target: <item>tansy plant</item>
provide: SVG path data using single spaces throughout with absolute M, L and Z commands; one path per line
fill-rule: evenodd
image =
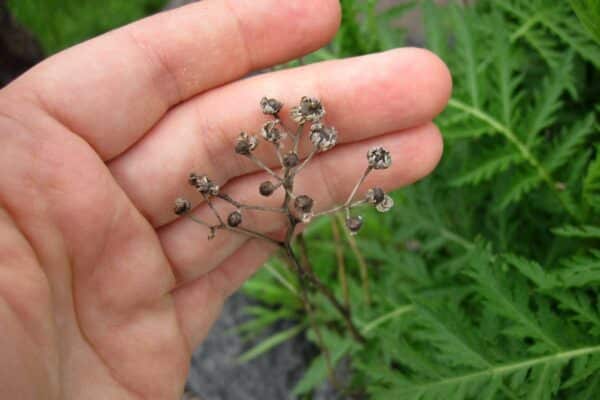
M 258 188 L 259 193 L 266 197 L 272 196 L 279 191 L 284 195 L 281 206 L 276 208 L 256 205 L 248 205 L 237 201 L 221 191 L 219 186 L 206 175 L 191 173 L 188 180 L 189 184 L 198 191 L 215 216 L 216 221 L 210 222 L 199 219 L 191 214 L 192 204 L 188 199 L 178 198 L 175 202 L 174 212 L 178 215 L 185 215 L 197 223 L 206 227 L 209 231 L 209 239 L 213 239 L 219 230 L 227 230 L 269 242 L 282 249 L 291 266 L 296 271 L 304 291 L 307 283 L 313 286 L 323 294 L 341 314 L 355 339 L 363 343 L 364 339 L 352 322 L 350 308 L 339 302 L 330 290 L 313 273 L 310 267 L 300 262 L 292 247 L 292 240 L 299 225 L 309 223 L 313 218 L 339 212 L 344 212 L 346 225 L 351 234 L 356 234 L 361 228 L 363 221 L 362 216 L 353 216 L 351 210 L 355 207 L 366 204 L 374 205 L 379 212 L 387 212 L 393 205 L 393 200 L 381 188 L 375 187 L 368 190 L 364 198 L 356 199 L 359 187 L 373 170 L 387 169 L 392 161 L 390 153 L 382 147 L 374 147 L 367 151 L 365 170 L 343 204 L 327 210 L 316 212 L 314 200 L 307 194 L 295 192 L 294 187 L 295 178 L 309 163 L 317 153 L 328 151 L 337 144 L 338 131 L 332 126 L 328 126 L 323 122 L 326 112 L 322 102 L 316 98 L 302 97 L 298 106 L 291 108 L 290 117 L 295 125 L 294 129 L 288 128 L 279 116 L 284 104 L 273 98 L 263 97 L 260 102 L 261 111 L 270 118 L 261 126 L 260 135 L 264 142 L 272 146 L 277 155 L 281 169 L 276 170 L 272 169 L 253 154 L 259 144 L 259 137 L 241 131 L 234 147 L 236 153 L 249 159 L 269 175 L 270 179 L 261 183 Z M 287 225 L 283 237 L 275 237 L 244 227 L 244 213 L 251 210 L 284 215 Z M 303 161 L 299 154 L 300 143 L 306 135 L 313 147 Z M 214 204 L 217 199 L 230 204 L 234 209 L 225 218 Z M 310 308 L 304 292 L 303 299 L 308 312 Z

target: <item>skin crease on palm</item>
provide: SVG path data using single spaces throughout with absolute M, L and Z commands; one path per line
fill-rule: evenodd
M 0 386 L 3 399 L 178 399 L 183 389 L 191 351 L 203 340 L 219 313 L 224 299 L 240 286 L 274 251 L 268 244 L 223 231 L 210 243 L 201 227 L 172 215 L 172 200 L 181 195 L 198 200 L 185 185 L 189 171 L 205 172 L 228 193 L 249 203 L 260 203 L 256 188 L 267 176 L 232 151 L 239 129 L 257 130 L 263 120 L 257 101 L 265 95 L 283 100 L 287 110 L 304 95 L 319 97 L 327 107 L 326 122 L 337 127 L 341 144 L 320 156 L 298 177 L 297 186 L 314 196 L 318 210 L 343 201 L 364 167 L 367 148 L 383 144 L 395 159 L 390 169 L 370 177 L 361 191 L 376 185 L 389 190 L 409 184 L 430 173 L 442 155 L 442 139 L 431 121 L 444 107 L 452 90 L 448 68 L 434 55 L 422 49 L 407 48 L 351 59 L 327 62 L 243 79 L 249 72 L 299 57 L 330 42 L 340 23 L 340 10 L 337 0 L 208 0 L 142 20 L 49 58 L 0 91 L 0 321 Z M 272 233 L 282 228 L 282 220 L 249 221 Z M 264 148 L 257 154 L 274 166 L 277 159 Z M 209 218 L 205 204 L 197 204 L 196 214 Z

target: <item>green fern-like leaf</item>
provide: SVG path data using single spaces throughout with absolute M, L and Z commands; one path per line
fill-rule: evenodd
M 420 303 L 415 318 L 419 327 L 413 331 L 414 337 L 439 349 L 438 357 L 444 364 L 456 367 L 462 367 L 483 368 L 491 365 L 485 352 L 483 344 L 474 336 L 469 333 L 473 331 L 473 326 L 469 325 L 468 321 L 458 308 L 450 306 L 444 311 Z
M 565 43 L 575 50 L 582 58 L 593 64 L 596 68 L 600 68 L 600 48 L 592 39 L 588 32 L 583 29 L 574 16 L 566 2 L 551 2 L 559 10 L 553 10 L 542 14 L 541 23 L 548 29 L 556 35 Z
M 569 311 L 573 313 L 569 318 L 580 323 L 587 324 L 589 333 L 595 336 L 600 336 L 600 311 L 593 306 L 588 295 L 581 291 L 567 290 L 564 286 L 562 277 L 565 271 L 559 270 L 547 271 L 537 262 L 520 257 L 513 254 L 507 254 L 502 257 L 507 262 L 536 285 L 542 292 L 549 295 L 557 301 L 561 309 Z
M 596 212 L 600 212 L 600 145 L 596 149 L 596 159 L 590 163 L 588 170 L 583 182 L 583 196 L 588 205 L 592 207 Z
M 525 135 L 526 145 L 531 146 L 539 133 L 546 127 L 553 123 L 557 116 L 557 110 L 562 106 L 561 96 L 571 83 L 571 73 L 573 58 L 572 53 L 565 55 L 558 66 L 553 69 L 552 75 L 544 79 L 539 90 L 536 93 L 533 107 L 528 114 Z
M 591 249 L 589 254 L 581 255 L 577 255 L 563 261 L 564 269 L 557 273 L 558 278 L 561 280 L 563 287 L 573 287 L 594 286 L 600 284 L 600 250 Z
M 596 68 L 600 68 L 600 49 L 589 34 L 580 25 L 567 2 L 559 2 L 540 0 L 531 1 L 527 2 L 519 0 L 508 0 L 497 3 L 500 7 L 514 16 L 519 19 L 522 24 L 530 29 L 535 29 L 538 25 L 546 29 L 554 35 L 562 42 L 578 53 L 582 58 L 593 64 Z
M 527 173 L 522 173 L 513 176 L 511 184 L 503 193 L 498 203 L 498 209 L 501 210 L 505 209 L 510 205 L 519 201 L 528 193 L 532 191 L 540 185 L 542 181 L 541 177 L 536 172 L 529 172 Z
M 581 22 L 600 45 L 600 0 L 568 0 Z
M 565 165 L 580 147 L 585 143 L 588 136 L 595 132 L 594 128 L 595 122 L 595 117 L 593 113 L 590 113 L 584 118 L 576 122 L 572 127 L 563 130 L 558 141 L 550 151 L 550 153 L 547 158 L 543 161 L 544 166 L 551 172 Z
M 523 72 L 519 70 L 520 57 L 516 54 L 515 48 L 510 45 L 510 38 L 507 30 L 506 25 L 498 14 L 494 14 L 490 23 L 493 30 L 493 34 L 498 39 L 493 41 L 493 49 L 492 53 L 495 57 L 494 62 L 496 73 L 498 93 L 498 97 L 500 106 L 499 119 L 505 126 L 512 128 L 517 117 L 519 108 L 524 92 L 519 89 L 525 76 Z
M 462 186 L 468 184 L 477 184 L 489 180 L 498 174 L 507 170 L 510 166 L 523 161 L 521 155 L 510 148 L 509 151 L 504 150 L 493 156 L 487 156 L 482 159 L 480 164 L 468 169 L 469 171 L 453 179 L 450 183 L 453 186 Z
M 504 329 L 507 335 L 521 339 L 528 338 L 535 340 L 536 344 L 530 347 L 528 351 L 539 354 L 549 351 L 558 351 L 564 348 L 561 338 L 557 337 L 553 324 L 557 322 L 546 315 L 542 318 L 530 309 L 530 300 L 528 288 L 524 280 L 513 277 L 509 280 L 504 272 L 498 270 L 499 265 L 495 257 L 483 249 L 473 254 L 472 268 L 465 272 L 476 282 L 476 289 L 485 300 L 488 307 L 494 312 L 506 318 L 514 323 Z M 540 310 L 545 308 L 545 300 L 540 300 Z
M 585 225 L 579 226 L 568 225 L 552 229 L 552 232 L 559 236 L 575 238 L 600 239 L 600 226 Z
M 473 16 L 468 10 L 460 10 L 456 6 L 451 8 L 451 15 L 454 21 L 456 27 L 457 43 L 457 50 L 464 62 L 464 76 L 466 80 L 469 103 L 476 108 L 481 107 L 482 103 L 480 88 L 480 78 L 478 70 L 478 62 L 476 48 L 476 44 L 473 39 L 474 35 L 472 31 L 473 24 L 469 22 Z

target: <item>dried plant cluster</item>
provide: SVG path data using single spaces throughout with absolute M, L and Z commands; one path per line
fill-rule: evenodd
M 393 200 L 382 188 L 376 187 L 370 188 L 362 199 L 356 200 L 358 190 L 371 171 L 387 169 L 392 161 L 390 153 L 382 147 L 371 148 L 366 155 L 366 168 L 344 203 L 327 210 L 316 211 L 315 202 L 308 194 L 295 192 L 294 185 L 295 179 L 317 154 L 330 150 L 338 143 L 338 131 L 332 126 L 326 125 L 323 121 L 326 114 L 325 108 L 321 101 L 315 98 L 304 96 L 299 104 L 290 110 L 290 118 L 296 126 L 290 130 L 279 117 L 284 104 L 273 98 L 263 97 L 260 102 L 261 112 L 270 118 L 261 127 L 259 136 L 268 145 L 272 146 L 281 167 L 275 170 L 255 156 L 255 151 L 261 142 L 258 136 L 244 132 L 240 133 L 234 146 L 235 153 L 248 159 L 268 174 L 271 178 L 259 184 L 258 191 L 264 197 L 272 196 L 279 191 L 283 193 L 283 200 L 280 207 L 272 207 L 244 204 L 235 200 L 221 191 L 220 187 L 206 175 L 191 173 L 188 180 L 189 184 L 198 191 L 215 216 L 217 222 L 209 223 L 192 215 L 192 204 L 188 199 L 178 198 L 175 202 L 174 212 L 178 215 L 186 215 L 194 221 L 209 229 L 209 239 L 214 238 L 218 231 L 224 229 L 267 241 L 283 249 L 291 264 L 297 271 L 301 281 L 308 281 L 324 294 L 342 314 L 356 339 L 362 341 L 362 337 L 350 319 L 350 310 L 338 302 L 335 297 L 318 279 L 307 266 L 302 266 L 291 247 L 291 243 L 298 225 L 310 222 L 313 218 L 339 212 L 344 212 L 346 228 L 354 235 L 361 229 L 363 222 L 362 216 L 352 214 L 352 208 L 363 205 L 371 205 L 381 212 L 389 211 L 393 205 Z M 280 214 L 286 218 L 287 226 L 283 238 L 278 238 L 244 227 L 244 214 L 248 211 L 255 211 Z M 218 198 L 236 208 L 225 217 L 221 214 L 213 203 Z M 301 159 L 299 148 L 306 130 L 311 144 L 311 150 L 305 158 Z
M 305 168 L 317 153 L 328 151 L 337 144 L 338 132 L 333 126 L 327 126 L 322 122 L 326 114 L 323 104 L 316 98 L 302 97 L 299 105 L 291 108 L 290 118 L 296 125 L 294 130 L 289 130 L 283 123 L 279 115 L 283 107 L 282 103 L 276 99 L 263 97 L 260 102 L 262 113 L 270 117 L 260 129 L 260 137 L 274 148 L 281 167 L 278 174 L 253 154 L 260 142 L 257 136 L 241 132 L 234 147 L 236 153 L 247 158 L 270 175 L 271 179 L 261 183 L 258 190 L 261 195 L 267 197 L 281 190 L 285 193 L 282 206 L 278 208 L 241 204 L 220 191 L 220 187 L 205 175 L 191 173 L 188 181 L 202 196 L 205 201 L 213 211 L 217 221 L 213 224 L 193 218 L 193 220 L 209 228 L 209 238 L 213 238 L 218 230 L 226 229 L 256 237 L 283 245 L 286 239 L 280 240 L 266 236 L 262 233 L 243 228 L 244 210 L 255 210 L 283 214 L 289 219 L 287 240 L 291 239 L 298 224 L 310 222 L 314 217 L 340 212 L 345 212 L 346 225 L 352 234 L 356 234 L 362 226 L 362 216 L 352 216 L 351 209 L 364 204 L 374 205 L 379 212 L 387 212 L 393 205 L 393 200 L 379 187 L 370 188 L 363 199 L 355 200 L 358 189 L 370 172 L 388 168 L 392 163 L 390 153 L 382 147 L 374 147 L 368 151 L 366 157 L 367 165 L 364 172 L 343 204 L 324 211 L 315 212 L 315 202 L 308 194 L 294 193 L 294 182 L 299 173 Z M 235 209 L 224 219 L 213 205 L 214 199 L 220 199 L 234 205 Z M 308 137 L 313 148 L 304 160 L 300 159 L 299 148 L 306 127 L 308 127 Z M 190 200 L 180 198 L 175 201 L 175 213 L 179 215 L 188 214 L 192 207 Z

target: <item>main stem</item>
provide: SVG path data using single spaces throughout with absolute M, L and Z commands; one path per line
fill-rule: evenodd
M 301 266 L 299 261 L 290 244 L 287 241 L 284 245 L 286 255 L 294 267 L 302 277 L 307 278 L 310 283 L 325 296 L 328 300 L 336 309 L 342 317 L 352 336 L 359 344 L 366 344 L 366 339 L 360 332 L 353 322 L 350 309 L 341 304 L 330 289 L 326 286 L 314 275 Z
M 292 169 L 285 168 L 283 183 L 285 191 L 285 196 L 282 207 L 285 211 L 288 217 L 288 228 L 282 246 L 287 257 L 298 274 L 301 281 L 306 278 L 315 288 L 323 294 L 339 313 L 342 317 L 352 336 L 359 344 L 366 344 L 366 339 L 360 332 L 353 322 L 350 308 L 343 305 L 339 302 L 331 290 L 319 280 L 317 276 L 308 268 L 304 268 L 301 264 L 291 245 L 296 226 L 300 222 L 290 210 L 291 195 L 290 194 L 293 190 L 293 175 Z

